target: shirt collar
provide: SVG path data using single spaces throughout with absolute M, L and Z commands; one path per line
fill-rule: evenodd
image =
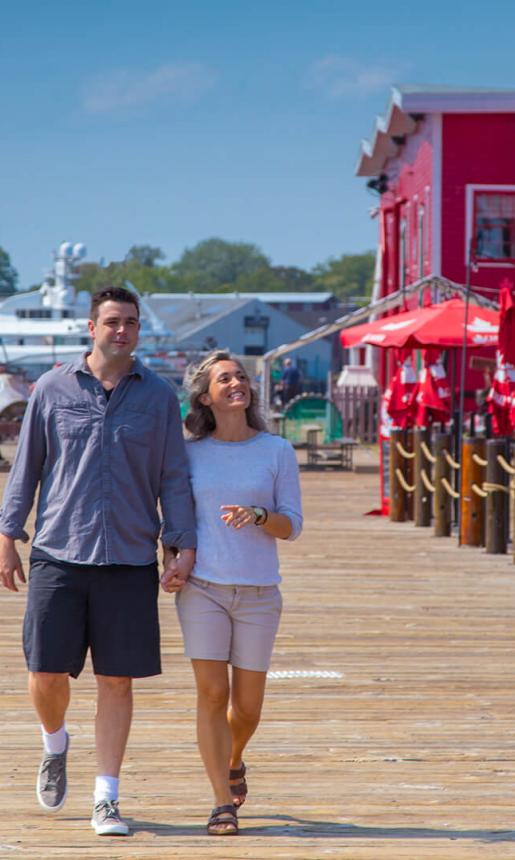
M 92 376 L 92 374 L 87 364 L 86 359 L 90 352 L 85 352 L 70 362 L 68 366 L 64 370 L 68 373 L 75 373 L 82 372 Z M 133 355 L 133 363 L 131 368 L 127 375 L 132 376 L 136 375 L 143 379 L 145 372 L 145 367 L 137 356 Z

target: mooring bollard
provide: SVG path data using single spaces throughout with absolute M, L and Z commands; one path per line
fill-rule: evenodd
M 461 488 L 459 545 L 478 546 L 484 546 L 485 516 L 485 499 L 488 494 L 483 489 L 484 471 L 486 464 L 484 457 L 485 449 L 485 439 L 480 437 L 462 439 L 461 458 Z
M 435 489 L 433 502 L 434 524 L 434 534 L 438 537 L 451 535 L 452 519 L 452 499 L 445 484 L 450 488 L 452 480 L 452 467 L 445 454 L 451 450 L 452 438 L 451 433 L 437 433 L 434 442 L 435 463 L 434 474 L 434 485 Z
M 432 495 L 433 489 L 431 483 L 431 465 L 432 455 L 430 449 L 430 432 L 427 428 L 417 427 L 414 432 L 415 470 L 414 513 L 414 522 L 416 527 L 430 527 L 431 519 Z
M 507 552 L 508 533 L 507 535 L 509 501 L 508 474 L 502 467 L 498 457 L 504 457 L 506 450 L 506 444 L 504 439 L 489 439 L 486 443 L 486 480 L 483 487 L 488 494 L 486 501 L 486 552 L 493 554 L 503 554 Z

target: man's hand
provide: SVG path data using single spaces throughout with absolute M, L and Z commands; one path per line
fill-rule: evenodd
M 26 581 L 22 563 L 19 555 L 15 547 L 15 543 L 14 539 L 0 533 L 0 581 L 6 588 L 12 591 L 19 591 L 15 581 L 15 573 L 21 583 L 25 583 Z
M 186 549 L 180 550 L 177 556 L 172 549 L 164 548 L 163 557 L 163 565 L 164 569 L 160 580 L 162 589 L 169 593 L 178 592 L 183 588 L 192 570 L 195 559 L 195 551 L 191 549 Z

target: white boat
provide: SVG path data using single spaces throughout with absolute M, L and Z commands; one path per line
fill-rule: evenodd
M 22 368 L 32 379 L 57 363 L 68 361 L 84 352 L 91 341 L 88 332 L 88 321 L 91 295 L 85 291 L 77 291 L 74 286 L 79 262 L 86 256 L 86 247 L 81 243 L 62 242 L 54 256 L 54 266 L 38 290 L 19 292 L 0 303 L 0 364 Z M 157 352 L 164 352 L 171 347 L 171 332 L 138 293 L 141 314 L 141 329 L 138 352 L 144 360 Z M 126 287 L 137 293 L 132 285 L 126 281 Z

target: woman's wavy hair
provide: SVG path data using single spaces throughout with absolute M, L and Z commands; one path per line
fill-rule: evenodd
M 206 437 L 216 429 L 216 422 L 211 408 L 200 401 L 201 396 L 208 392 L 211 368 L 221 361 L 234 361 L 246 375 L 250 385 L 250 403 L 246 410 L 246 417 L 248 425 L 254 429 L 261 431 L 266 429 L 266 424 L 260 412 L 258 393 L 249 378 L 246 370 L 238 359 L 225 350 L 215 350 L 210 353 L 197 365 L 191 365 L 187 368 L 184 381 L 184 385 L 190 394 L 190 408 L 185 420 L 186 428 L 194 439 L 199 440 Z

